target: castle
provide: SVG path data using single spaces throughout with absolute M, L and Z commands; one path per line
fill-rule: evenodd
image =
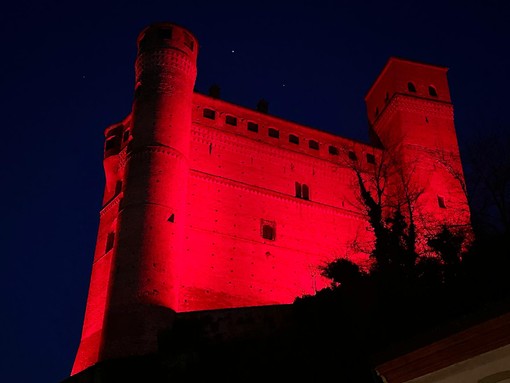
M 208 95 L 194 92 L 198 43 L 191 33 L 178 25 L 162 23 L 147 27 L 139 36 L 134 99 L 131 113 L 121 122 L 107 128 L 104 151 L 105 189 L 81 340 L 72 373 L 76 374 L 101 361 L 155 352 L 159 332 L 170 325 L 177 314 L 220 309 L 289 304 L 298 296 L 310 295 L 329 285 L 330 281 L 321 276 L 321 267 L 341 256 L 366 266 L 373 233 L 360 203 L 359 175 L 370 185 L 384 169 L 385 192 L 413 199 L 413 210 L 421 237 L 425 237 L 429 224 L 469 225 L 469 213 L 448 85 L 446 68 L 391 57 L 365 96 L 371 143 L 358 142 L 270 115 L 264 101 L 254 110 L 221 100 L 214 90 Z

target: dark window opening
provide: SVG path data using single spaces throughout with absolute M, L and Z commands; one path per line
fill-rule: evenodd
M 366 156 L 367 162 L 371 164 L 375 164 L 375 156 L 373 154 L 367 153 Z
M 432 86 L 429 86 L 428 91 L 429 89 L 429 95 L 433 97 L 437 97 L 438 96 L 437 93 L 436 89 Z
M 225 123 L 234 126 L 238 125 L 237 124 L 237 118 L 232 116 L 226 116 Z
M 305 200 L 309 200 L 309 189 L 308 185 L 304 184 L 300 184 L 299 182 L 295 182 L 295 194 L 297 198 L 300 198 Z
M 316 150 L 319 150 L 319 144 L 318 142 L 313 140 L 309 140 L 309 148 Z
M 348 154 L 348 158 L 354 161 L 358 160 L 357 159 L 357 156 L 355 152 L 351 151 L 349 151 Z
M 115 149 L 117 146 L 118 141 L 116 137 L 111 137 L 107 139 L 105 145 L 105 151 L 112 150 L 110 149 Z
M 124 142 L 128 140 L 130 135 L 130 131 L 128 130 L 126 130 L 123 135 L 123 140 Z
M 299 137 L 295 135 L 291 134 L 289 136 L 289 142 L 295 144 L 299 144 Z
M 203 117 L 210 119 L 215 119 L 215 111 L 210 109 L 204 109 L 203 112 Z
M 120 180 L 116 182 L 115 189 L 115 195 L 118 195 L 122 190 L 122 180 L 121 182 Z
M 168 219 L 168 222 L 174 223 L 175 221 L 175 215 L 173 214 L 171 214 Z
M 109 233 L 108 233 L 106 242 L 105 253 L 113 249 L 114 241 L 115 237 L 115 233 L 113 232 Z
M 301 198 L 305 200 L 309 200 L 309 187 L 305 184 L 303 184 L 302 187 L 302 194 Z
M 339 149 L 334 146 L 329 146 L 329 150 L 328 148 L 329 154 L 334 155 L 338 155 L 339 153 Z
M 190 35 L 186 33 L 184 33 L 184 45 L 188 47 L 189 49 L 193 51 L 194 47 L 194 42 Z
M 164 29 L 162 29 L 158 30 L 158 38 L 167 40 L 172 38 L 172 29 L 168 28 Z
M 252 122 L 248 122 L 247 127 L 248 130 L 254 132 L 258 132 L 258 124 Z
M 274 138 L 279 138 L 279 131 L 273 128 L 269 128 L 268 131 L 268 136 Z
M 445 200 L 443 196 L 437 196 L 438 202 L 438 206 L 441 208 L 446 209 L 446 207 Z
M 416 93 L 416 89 L 415 85 L 412 82 L 408 82 L 408 91 L 411 92 Z
M 263 238 L 265 239 L 274 241 L 275 239 L 276 230 L 275 227 L 275 223 L 273 222 L 263 220 L 262 222 L 261 233 Z

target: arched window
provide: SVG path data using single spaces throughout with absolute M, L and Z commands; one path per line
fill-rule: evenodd
M 301 184 L 297 182 L 295 182 L 295 195 L 297 198 L 301 198 L 302 188 L 301 189 Z
M 310 196 L 309 195 L 309 189 L 308 185 L 304 184 L 301 184 L 297 182 L 295 182 L 295 194 L 297 198 L 300 198 L 305 200 L 309 200 Z
M 436 87 L 430 86 L 428 88 L 429 91 L 429 95 L 433 97 L 437 97 L 437 92 L 435 88 Z
M 408 83 L 408 91 L 414 93 L 416 93 L 416 88 L 414 84 L 415 83 L 409 82 Z
M 309 200 L 309 187 L 305 184 L 303 184 L 302 187 L 302 198 L 305 200 Z

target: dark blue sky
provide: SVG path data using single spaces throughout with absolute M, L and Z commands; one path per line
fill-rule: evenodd
M 508 122 L 510 78 L 510 2 L 504 1 L 330 1 L 190 1 L 98 2 L 21 0 L 3 6 L 0 13 L 2 43 L 1 68 L 1 192 L 0 218 L 2 243 L 0 285 L 2 308 L 0 319 L 0 382 L 56 383 L 68 376 L 79 341 L 97 229 L 104 179 L 102 169 L 103 129 L 130 113 L 133 88 L 137 35 L 146 25 L 160 21 L 177 22 L 194 33 L 200 44 L 196 90 L 205 93 L 213 82 L 221 85 L 223 99 L 252 108 L 261 97 L 269 100 L 269 113 L 349 137 L 364 140 L 368 134 L 363 96 L 391 55 L 448 67 L 458 135 L 462 145 L 488 130 L 510 128 Z

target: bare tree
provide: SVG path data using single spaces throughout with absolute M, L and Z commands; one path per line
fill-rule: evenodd
M 373 269 L 400 269 L 409 271 L 414 265 L 417 257 L 416 250 L 417 233 L 415 220 L 416 216 L 416 205 L 419 198 L 423 194 L 423 189 L 415 186 L 417 184 L 413 178 L 414 172 L 414 164 L 407 164 L 405 168 L 391 150 L 379 151 L 374 150 L 371 154 L 376 160 L 371 164 L 363 163 L 356 158 L 346 156 L 345 165 L 353 171 L 355 183 L 351 186 L 360 192 L 355 194 L 356 199 L 352 204 L 365 213 L 375 238 L 369 251 L 373 261 Z M 344 148 L 347 153 L 350 148 Z

